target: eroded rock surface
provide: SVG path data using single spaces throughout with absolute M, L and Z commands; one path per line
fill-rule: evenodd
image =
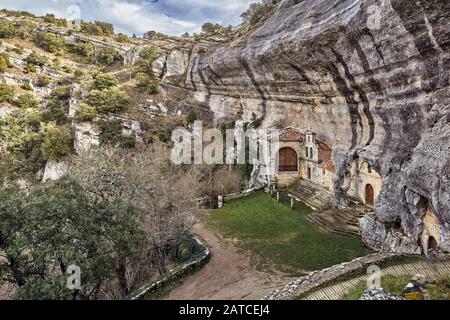
M 211 52 L 192 52 L 184 86 L 188 92 L 180 104 L 192 106 L 202 111 L 208 110 L 216 121 L 250 120 L 253 112 L 262 120 L 262 127 L 284 127 L 290 125 L 315 131 L 320 139 L 332 146 L 336 169 L 334 197 L 336 206 L 345 201 L 350 165 L 356 157 L 366 161 L 383 177 L 383 186 L 375 205 L 375 215 L 366 218 L 361 224 L 363 237 L 370 246 L 379 249 L 401 252 L 419 252 L 418 238 L 422 227 L 423 206 L 432 207 L 442 225 L 441 246 L 450 251 L 450 151 L 449 68 L 450 2 L 443 0 L 393 0 L 387 1 L 363 0 L 307 0 L 303 1 L 285 0 L 280 3 L 274 14 L 253 32 Z M 420 197 L 420 202 L 407 200 L 407 189 Z

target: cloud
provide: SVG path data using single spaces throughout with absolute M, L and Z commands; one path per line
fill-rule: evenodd
M 199 32 L 203 23 L 209 21 L 226 25 L 240 23 L 239 15 L 247 8 L 249 4 L 258 0 L 147 0 L 42 0 L 38 1 L 20 0 L 1 0 L 0 7 L 15 10 L 24 10 L 39 15 L 47 13 L 53 13 L 58 16 L 66 18 L 72 18 L 79 13 L 81 19 L 89 21 L 98 20 L 113 23 L 117 32 L 122 32 L 130 35 L 134 33 L 139 35 L 148 30 L 153 30 L 172 35 L 179 35 L 185 32 Z

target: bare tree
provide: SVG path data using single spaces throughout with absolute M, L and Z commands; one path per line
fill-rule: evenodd
M 185 189 L 181 189 L 177 182 L 180 178 L 176 169 L 172 167 L 169 161 L 169 151 L 163 144 L 155 144 L 130 151 L 112 147 L 101 148 L 79 156 L 74 159 L 70 174 L 83 188 L 85 192 L 97 202 L 123 203 L 125 208 L 131 208 L 143 213 L 145 217 L 143 228 L 145 230 L 147 246 L 141 251 L 136 253 L 138 258 L 131 261 L 120 254 L 120 249 L 117 256 L 118 261 L 117 276 L 119 287 L 118 294 L 111 284 L 104 294 L 124 296 L 132 289 L 141 284 L 156 268 L 160 274 L 165 273 L 167 264 L 172 252 L 184 238 L 191 228 L 194 221 L 195 205 L 193 195 Z

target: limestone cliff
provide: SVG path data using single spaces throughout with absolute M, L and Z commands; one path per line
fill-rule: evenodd
M 446 0 L 384 0 L 286 0 L 279 3 L 273 15 L 255 30 L 211 52 L 199 52 L 194 46 L 186 57 L 188 69 L 184 85 L 180 86 L 166 81 L 162 85 L 166 92 L 186 90 L 181 106 L 193 106 L 218 121 L 245 119 L 249 120 L 253 112 L 261 118 L 263 127 L 278 127 L 291 125 L 304 128 L 310 127 L 333 148 L 333 158 L 337 169 L 334 179 L 334 200 L 336 206 L 344 204 L 351 163 L 358 158 L 367 161 L 383 177 L 383 186 L 375 205 L 375 216 L 367 216 L 361 223 L 364 241 L 376 249 L 420 253 L 419 238 L 423 227 L 422 220 L 427 207 L 431 207 L 442 225 L 440 246 L 450 251 L 450 137 L 449 80 L 450 58 L 450 2 Z

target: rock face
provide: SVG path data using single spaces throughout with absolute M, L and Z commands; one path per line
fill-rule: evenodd
M 213 51 L 191 54 L 184 87 L 189 93 L 179 104 L 192 106 L 200 110 L 208 110 L 216 121 L 250 120 L 253 112 L 261 119 L 263 127 L 285 127 L 289 125 L 302 128 L 310 128 L 317 133 L 319 138 L 332 147 L 336 171 L 334 191 L 335 203 L 343 202 L 351 163 L 356 157 L 367 162 L 383 177 L 383 186 L 375 205 L 375 215 L 367 217 L 361 224 L 363 237 L 370 246 L 379 249 L 401 252 L 418 252 L 422 249 L 417 245 L 422 226 L 423 207 L 432 207 L 442 225 L 440 246 L 450 252 L 450 109 L 449 105 L 450 33 L 450 2 L 446 0 L 388 0 L 384 1 L 368 0 L 286 0 L 280 2 L 274 14 L 255 31 Z M 184 55 L 172 53 L 167 60 L 168 74 L 179 74 L 185 70 Z M 177 61 L 179 67 L 173 69 L 171 61 Z
M 181 51 L 175 50 L 169 54 L 165 63 L 165 77 L 176 76 L 180 76 L 186 73 L 189 61 L 189 53 Z M 158 65 L 153 65 L 152 63 L 152 68 L 158 69 Z M 162 62 L 158 62 L 159 66 Z M 157 71 L 159 70 L 154 70 Z
M 372 300 L 370 301 L 377 300 L 404 300 L 402 297 L 394 296 L 386 292 L 384 289 L 380 288 L 372 288 L 374 289 L 369 289 L 364 292 L 361 298 L 361 300 Z
M 74 139 L 74 148 L 78 155 L 79 154 L 89 151 L 93 146 L 99 146 L 100 143 L 99 138 L 100 131 L 94 124 L 87 122 L 82 123 L 78 123 L 74 125 L 74 132 L 75 130 Z
M 58 162 L 48 161 L 46 164 L 43 175 L 42 180 L 42 182 L 51 181 L 55 181 L 61 178 L 68 170 L 68 165 L 64 162 Z

